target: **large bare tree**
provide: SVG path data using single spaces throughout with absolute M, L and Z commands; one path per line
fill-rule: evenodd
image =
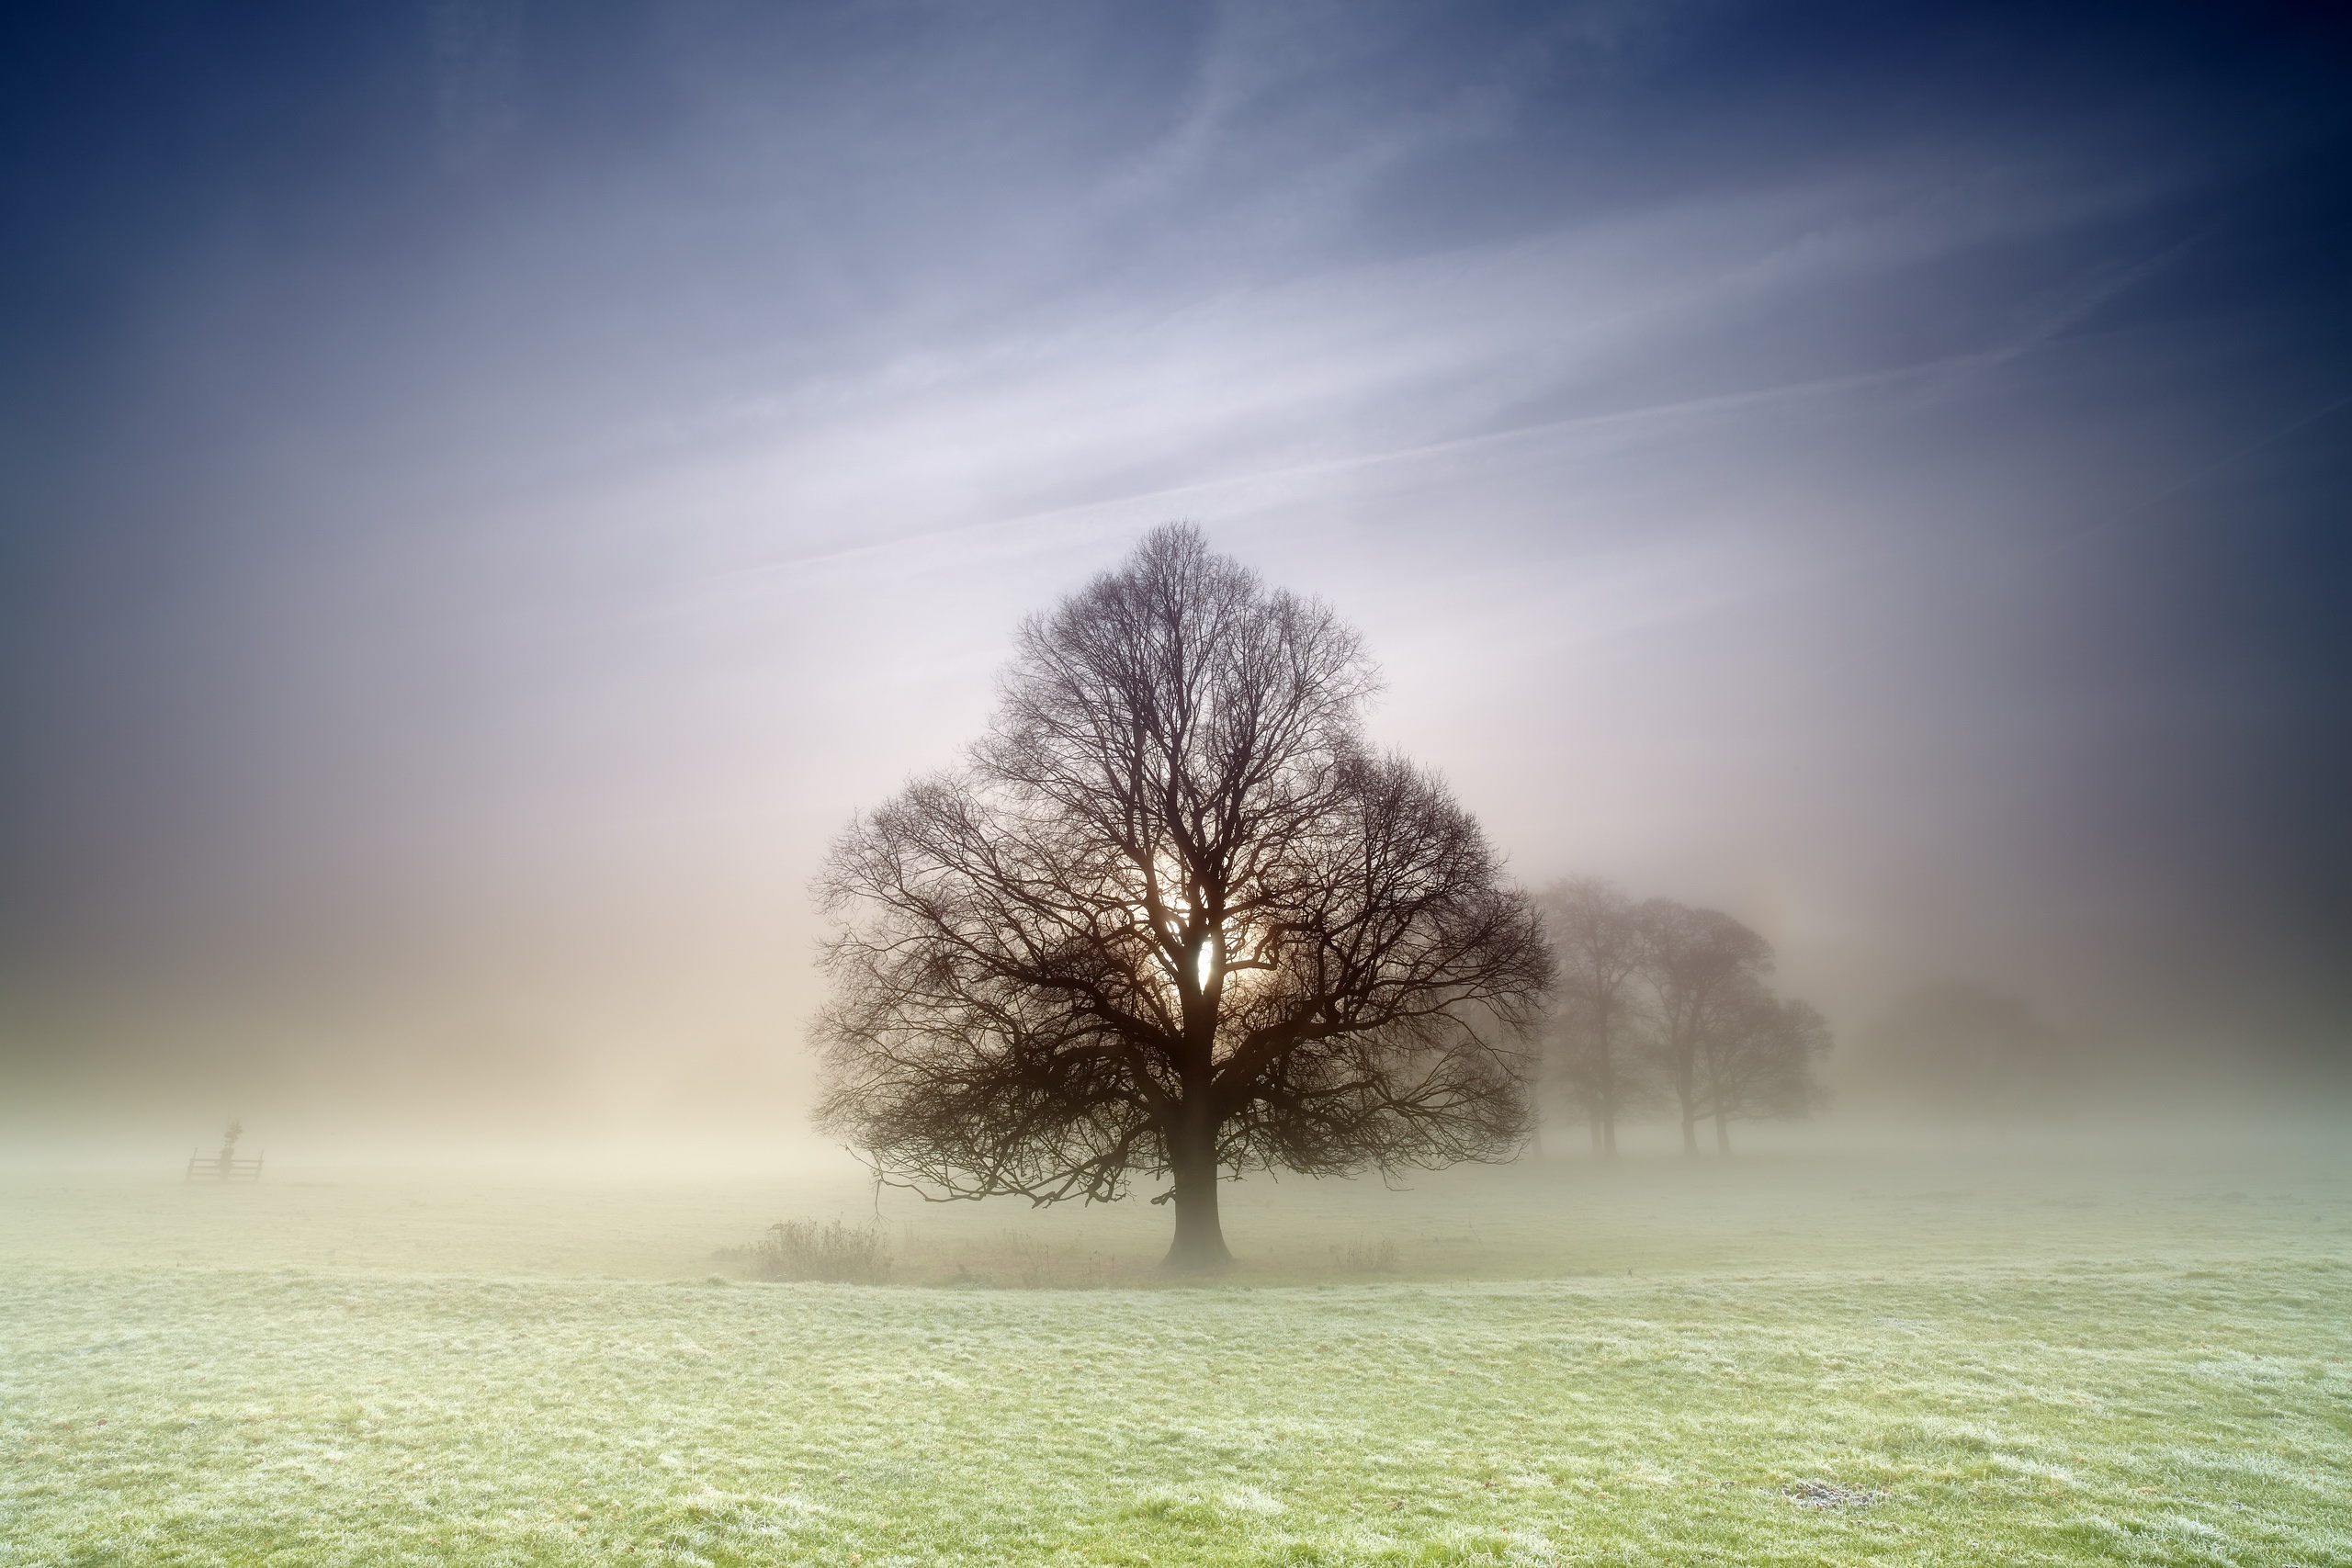
M 1545 1040 L 1546 1071 L 1590 1125 L 1594 1153 L 1614 1156 L 1618 1122 L 1647 1100 L 1651 1073 L 1643 1049 L 1646 1019 L 1641 978 L 1649 950 L 1641 907 L 1620 887 L 1596 877 L 1563 880 L 1545 888 L 1539 902 L 1557 963 L 1555 1004 Z
M 1550 956 L 1531 902 L 1508 886 L 1479 829 L 1432 774 L 1365 748 L 1359 712 L 1377 682 L 1356 636 L 1319 603 L 1272 590 L 1183 525 L 1155 529 L 1125 564 L 1022 626 L 993 723 L 958 768 L 923 779 L 854 824 L 834 847 L 818 888 L 837 927 L 824 954 L 833 993 L 818 1028 L 826 1073 L 818 1120 L 865 1153 L 881 1176 L 937 1198 L 1115 1199 L 1135 1178 L 1166 1178 L 1176 1216 L 1171 1267 L 1214 1267 L 1228 1258 L 1218 1214 L 1219 1179 L 1258 1168 L 1336 1175 L 1510 1157 L 1528 1132 L 1524 1047 L 1550 978 Z

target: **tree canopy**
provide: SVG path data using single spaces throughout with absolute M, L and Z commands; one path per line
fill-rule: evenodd
M 863 1152 L 882 1176 L 939 1198 L 1019 1194 L 1039 1202 L 1118 1198 L 1135 1179 L 1166 1178 L 1177 1214 L 1172 1266 L 1210 1266 L 1227 1258 L 1217 1205 L 1219 1179 L 1256 1168 L 1345 1175 L 1510 1157 L 1529 1133 L 1525 1048 L 1552 976 L 1539 919 L 1473 820 L 1434 774 L 1367 746 L 1361 712 L 1378 681 L 1356 635 L 1321 603 L 1272 588 L 1181 524 L 1154 530 L 1125 564 L 1022 626 L 993 721 L 957 766 L 918 780 L 838 840 L 817 886 L 835 929 L 823 955 L 832 991 L 817 1030 L 825 1062 L 819 1122 Z
M 1740 1119 L 1802 1115 L 1825 1099 L 1815 1069 L 1831 1046 L 1827 1023 L 1810 1004 L 1777 998 L 1770 987 L 1773 949 L 1761 935 L 1727 914 L 1657 897 L 1637 902 L 1611 883 L 1579 877 L 1547 887 L 1540 903 L 1558 957 L 1555 999 L 1545 1041 L 1551 1080 L 1591 1126 L 1596 1152 L 1614 1153 L 1618 1122 L 1663 1100 L 1679 1114 L 1685 1152 L 1696 1152 L 1700 1122 L 1713 1122 L 1718 1149 L 1729 1148 L 1729 1122 Z

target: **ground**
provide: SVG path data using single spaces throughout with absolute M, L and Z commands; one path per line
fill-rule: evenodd
M 902 1282 L 877 1287 L 751 1282 L 711 1258 L 775 1218 L 870 1213 L 872 1196 L 829 1177 L 562 1180 L 317 1171 L 246 1187 L 186 1186 L 161 1175 L 12 1178 L 0 1235 L 0 1563 L 1727 1562 L 2352 1564 L 2352 1164 L 2325 1138 L 2284 1148 L 1651 1158 L 1453 1173 L 1392 1193 L 1374 1184 L 1248 1183 L 1234 1190 L 1227 1228 L 1244 1268 L 1211 1288 L 1160 1287 L 1148 1269 L 1167 1211 L 923 1210 L 887 1195 L 882 1205 Z

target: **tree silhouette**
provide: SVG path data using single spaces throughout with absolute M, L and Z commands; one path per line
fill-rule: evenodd
M 1713 1123 L 1718 1152 L 1730 1151 L 1729 1122 L 1735 1120 L 1802 1116 L 1825 1102 L 1826 1096 L 1815 1068 L 1832 1047 L 1832 1036 L 1825 1017 L 1808 1002 L 1776 998 L 1759 984 L 1724 1013 L 1721 1024 L 1701 1041 L 1699 1077 L 1704 1111 Z
M 1654 1008 L 1652 1049 L 1679 1110 L 1684 1154 L 1697 1153 L 1697 1124 L 1709 1114 L 1709 1056 L 1722 1040 L 1741 1029 L 1772 966 L 1772 950 L 1764 938 L 1729 915 L 1655 897 L 1641 907 L 1645 955 L 1643 968 Z
M 1218 1213 L 1219 1178 L 1256 1168 L 1345 1175 L 1509 1157 L 1527 1134 L 1522 1043 L 1537 1021 L 1551 962 L 1532 905 L 1508 886 L 1479 829 L 1432 774 L 1364 747 L 1359 712 L 1377 682 L 1356 636 L 1323 604 L 1269 588 L 1185 525 L 1153 531 L 1126 563 L 1021 628 L 995 719 L 958 768 L 919 780 L 839 840 L 817 886 L 836 928 L 823 956 L 833 992 L 817 1029 L 825 1064 L 819 1122 L 862 1151 L 883 1177 L 936 1198 L 1115 1199 L 1136 1177 L 1166 1177 L 1177 1216 L 1170 1267 L 1210 1268 L 1228 1258 Z
M 1651 1076 L 1643 1052 L 1647 1024 L 1640 982 L 1648 951 L 1641 908 L 1617 886 L 1587 876 L 1557 882 L 1544 890 L 1539 904 L 1558 964 L 1553 1014 L 1545 1038 L 1547 1069 L 1590 1126 L 1595 1153 L 1614 1156 L 1618 1122 L 1648 1100 Z
M 1826 1020 L 1809 1003 L 1776 998 L 1767 981 L 1774 967 L 1773 949 L 1764 937 L 1727 914 L 1651 898 L 1637 912 L 1644 937 L 1642 970 L 1650 996 L 1650 1049 L 1671 1089 L 1679 1114 L 1684 1154 L 1697 1153 L 1699 1122 L 1712 1120 L 1718 1151 L 1728 1152 L 1731 1120 L 1803 1114 L 1825 1099 L 1814 1068 L 1831 1045 Z

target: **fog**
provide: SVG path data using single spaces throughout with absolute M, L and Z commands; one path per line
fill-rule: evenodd
M 1530 887 L 1577 874 L 1736 915 L 1774 944 L 1779 987 L 1828 1015 L 1830 1107 L 1790 1137 L 1864 1143 L 1916 1121 L 1966 1135 L 2075 1117 L 2198 1125 L 2342 1107 L 2352 1013 L 2343 511 L 2352 489 L 2348 35 L 2294 8 L 1648 6 L 705 6 L 647 12 L 439 3 L 247 27 L 198 13 L 128 32 L 80 15 L 37 19 L 11 58 L 0 598 L 0 1134 L 17 1158 L 176 1160 L 236 1115 L 277 1159 L 842 1157 L 808 1132 L 816 868 L 840 829 L 980 732 L 1015 628 L 1170 520 L 1356 625 L 1386 677 L 1372 736 L 1443 775 Z

